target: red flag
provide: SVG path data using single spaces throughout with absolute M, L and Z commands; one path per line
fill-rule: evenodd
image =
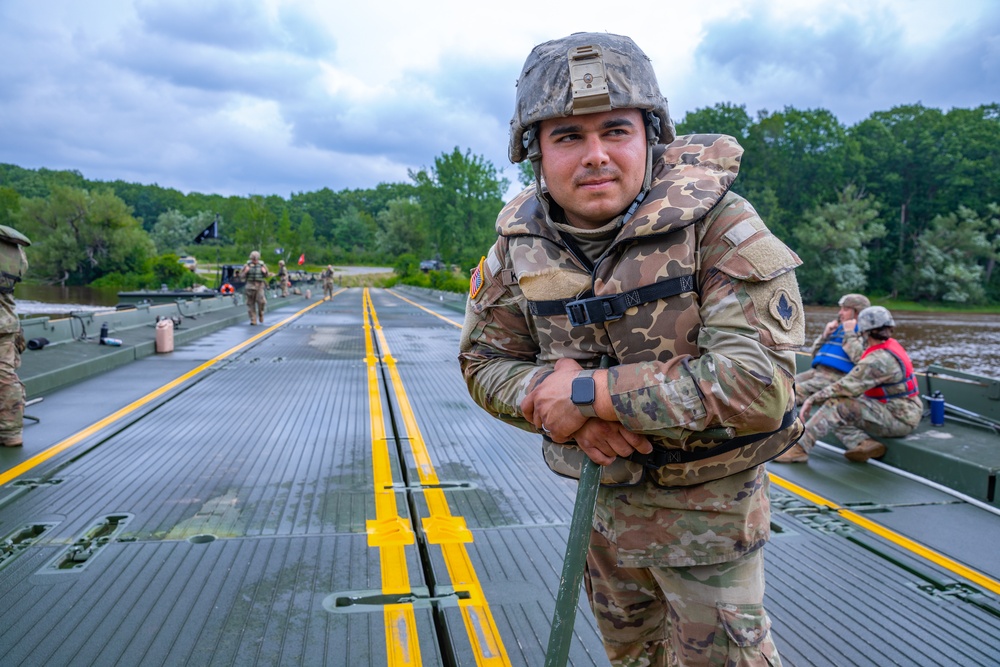
M 303 253 L 298 260 L 298 265 L 303 265 L 305 262 L 305 257 L 304 253 Z

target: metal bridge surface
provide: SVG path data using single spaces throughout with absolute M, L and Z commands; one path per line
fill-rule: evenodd
M 268 329 L 237 325 L 55 392 L 29 410 L 40 422 L 26 426 L 24 450 L 0 451 L 0 535 L 6 542 L 0 563 L 0 665 L 542 665 L 576 484 L 550 474 L 542 462 L 537 437 L 494 421 L 469 400 L 456 360 L 461 313 L 384 289 L 338 291 L 331 300 L 300 303 L 268 313 Z M 821 451 L 807 467 L 772 466 L 775 536 L 766 548 L 768 609 L 785 665 L 1000 665 L 1000 516 L 876 466 L 856 466 Z M 607 665 L 585 598 L 580 605 L 569 659 L 571 665 Z

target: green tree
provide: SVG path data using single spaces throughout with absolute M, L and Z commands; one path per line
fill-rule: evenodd
M 243 206 L 237 214 L 235 227 L 234 238 L 240 249 L 248 254 L 252 250 L 260 251 L 263 258 L 265 249 L 275 238 L 275 217 L 268 207 L 265 198 L 255 194 L 245 201 Z
M 801 111 L 787 106 L 782 112 L 760 112 L 758 122 L 750 127 L 743 143 L 745 151 L 741 164 L 740 176 L 734 185 L 734 190 L 742 194 L 771 190 L 777 197 L 779 206 L 767 220 L 768 225 L 780 238 L 789 238 L 791 231 L 799 226 L 803 214 L 821 204 L 837 200 L 837 193 L 844 183 L 851 182 L 851 165 L 854 159 L 853 145 L 848 142 L 845 128 L 829 111 L 821 109 Z
M 868 254 L 865 244 L 884 235 L 884 226 L 878 221 L 879 211 L 878 203 L 863 194 L 852 184 L 840 191 L 837 203 L 822 204 L 803 216 L 803 223 L 794 229 L 794 234 L 803 265 L 796 271 L 805 299 L 820 303 L 835 303 L 845 292 L 866 292 L 869 267 Z
M 500 176 L 492 163 L 468 150 L 463 155 L 457 146 L 450 154 L 446 153 L 435 159 L 434 168 L 430 170 L 410 171 L 410 176 L 417 185 L 419 201 L 430 223 L 430 239 L 434 250 L 447 263 L 471 264 L 479 258 L 493 242 L 496 216 L 503 205 L 503 196 L 510 184 L 508 180 Z
M 387 208 L 380 212 L 377 219 L 379 229 L 376 236 L 376 249 L 384 256 L 394 258 L 407 254 L 423 257 L 428 256 L 427 245 L 428 235 L 426 225 L 426 217 L 420 205 L 414 201 L 401 199 L 389 202 Z
M 92 193 L 81 189 L 56 185 L 47 199 L 29 199 L 24 202 L 20 216 L 25 233 L 33 240 L 32 251 L 33 272 L 55 282 L 75 284 L 87 284 L 108 273 L 144 273 L 154 252 L 154 244 L 123 201 L 108 190 Z
M 315 225 L 312 217 L 309 213 L 304 213 L 300 222 L 294 230 L 294 239 L 292 245 L 293 251 L 290 256 L 297 261 L 298 257 L 304 254 L 308 257 L 319 256 L 315 234 Z
M 186 216 L 175 208 L 159 215 L 150 235 L 159 253 L 163 254 L 168 253 L 183 254 L 187 246 L 193 243 L 194 238 L 214 221 L 214 213 L 207 211 L 203 211 L 193 216 Z
M 5 186 L 0 186 L 0 224 L 15 227 L 18 214 L 20 210 L 20 203 L 21 197 L 15 189 Z
M 686 114 L 680 122 L 676 123 L 676 131 L 678 135 L 695 134 L 725 134 L 735 137 L 742 145 L 753 126 L 753 122 L 744 105 L 737 106 L 729 103 L 720 103 L 714 106 L 695 110 Z
M 974 210 L 961 206 L 956 213 L 937 216 L 933 219 L 927 232 L 917 239 L 914 251 L 915 280 L 908 282 L 907 296 L 916 300 L 942 301 L 960 303 L 979 303 L 985 300 L 985 262 L 996 257 L 993 238 L 998 231 L 992 219 L 979 216 Z

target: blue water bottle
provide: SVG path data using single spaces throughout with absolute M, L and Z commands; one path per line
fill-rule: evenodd
M 933 426 L 944 426 L 945 400 L 941 391 L 936 391 L 928 400 L 930 407 L 930 419 Z

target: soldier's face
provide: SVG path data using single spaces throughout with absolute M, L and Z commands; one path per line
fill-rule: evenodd
M 542 121 L 539 130 L 542 173 L 551 196 L 565 211 L 567 222 L 574 226 L 587 229 L 598 229 L 623 211 L 641 191 L 646 165 L 646 137 L 641 112 L 635 108 Z

